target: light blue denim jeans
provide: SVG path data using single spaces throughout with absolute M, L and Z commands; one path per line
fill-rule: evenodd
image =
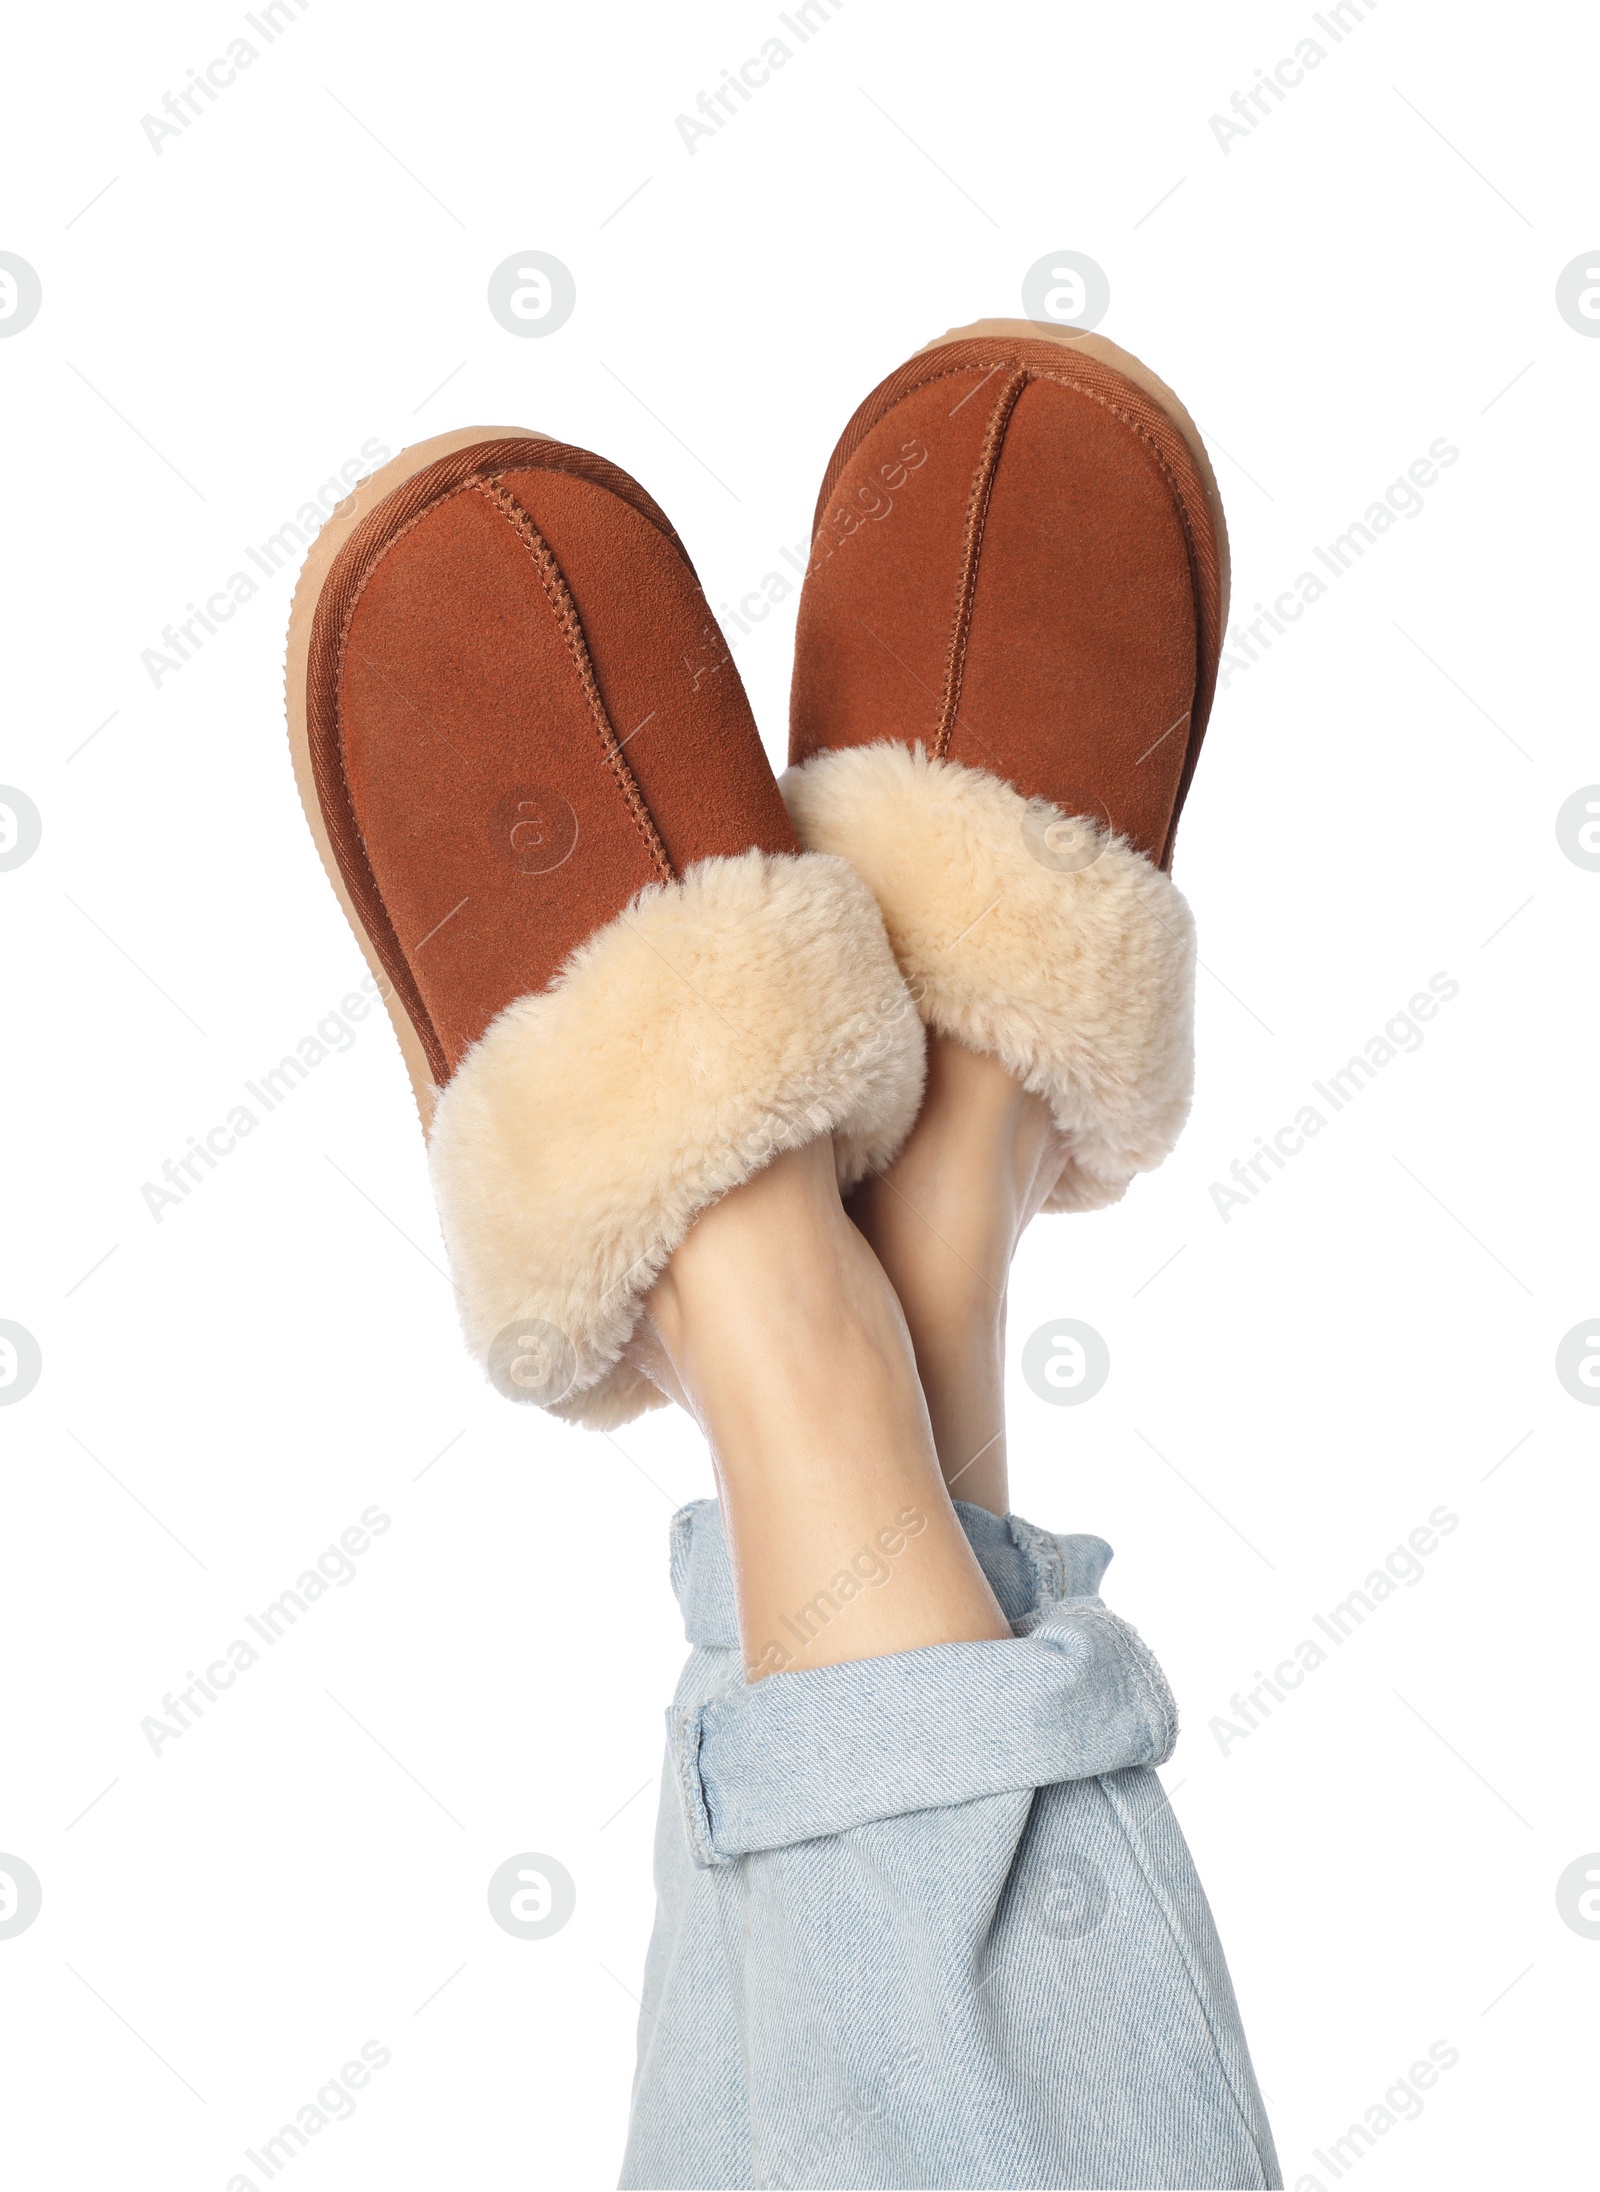
M 1177 1715 L 1164 1677 L 1146 1646 L 1097 1594 L 1111 1549 L 1096 1536 L 1062 1536 L 958 1502 L 960 1517 L 1015 1637 L 936 1647 L 745 1683 L 728 1560 L 716 1502 L 696 1501 L 673 1519 L 672 1574 L 692 1651 L 672 1708 L 655 1860 L 659 1907 L 646 1970 L 624 2187 L 1276 2187 L 1282 2183 L 1220 1945 L 1185 1843 L 1153 1769 L 1173 1748 Z

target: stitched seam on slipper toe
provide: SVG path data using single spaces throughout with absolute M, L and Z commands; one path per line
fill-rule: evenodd
M 1030 380 L 1030 373 L 1022 368 L 1004 384 L 991 413 L 969 492 L 955 611 L 948 650 L 943 695 L 932 744 L 933 756 L 938 759 L 946 758 L 958 716 L 987 515 L 1007 431 L 1015 407 Z
M 661 880 L 675 881 L 675 872 L 636 779 L 619 743 L 600 689 L 575 602 L 555 556 L 526 509 L 503 484 L 481 480 L 474 484 L 507 521 L 532 561 L 579 678 L 606 762 Z

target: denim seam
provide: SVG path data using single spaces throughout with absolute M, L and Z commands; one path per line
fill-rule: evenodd
M 743 2125 L 745 2153 L 749 2156 L 749 2173 L 753 2186 L 760 2176 L 755 2163 L 756 2128 L 752 2096 L 754 2085 L 750 2056 L 750 2028 L 745 1973 L 751 1951 L 748 1898 L 742 1859 L 714 1868 L 708 1884 L 722 1962 L 731 2000 L 737 2005 L 734 2020 L 743 2079 Z M 738 1954 L 731 1940 L 730 1901 L 737 1901 Z
M 669 1733 L 689 1843 L 697 1866 L 707 1867 L 726 1861 L 717 1850 L 699 1762 L 705 1706 L 695 1706 L 669 1716 Z
M 1066 1566 L 1059 1542 L 1055 1535 L 1023 1521 L 1019 1517 L 1007 1515 L 1006 1522 L 1011 1540 L 1027 1561 L 1031 1572 L 1033 1589 L 1033 1606 L 1030 1610 L 1042 1616 L 1066 1596 Z M 1041 1542 L 1049 1548 L 1047 1553 L 1041 1549 Z
M 669 1578 L 675 1596 L 681 1601 L 687 1587 L 692 1563 L 697 1515 L 694 1505 L 686 1504 L 674 1513 L 669 1526 Z
M 1165 1765 L 1177 1740 L 1177 1704 L 1155 1657 L 1139 1632 L 1097 1600 L 1072 1600 L 1072 1609 L 1084 1624 L 1057 1622 L 1053 1637 L 1045 1633 L 1043 1640 L 1053 1643 L 1070 1635 L 1107 1635 L 1122 1667 L 1151 1737 L 1159 1739 L 1149 1757 L 1131 1761 L 1143 1765 Z M 1073 1776 L 1085 1780 L 1093 1776 Z
M 1204 1988 L 1183 1929 L 1177 1922 L 1170 1903 L 1150 1868 L 1132 1830 L 1119 1793 L 1114 1794 L 1110 1785 L 1116 1775 L 1101 1775 L 1096 1778 L 1130 1854 L 1141 1875 L 1178 1954 L 1212 2044 L 1217 2065 L 1258 2164 L 1261 2187 L 1270 2187 L 1273 2181 L 1247 2101 L 1224 2054 Z M 1170 1810 L 1170 1800 L 1162 1788 L 1162 1801 Z
M 1178 1730 L 1177 1705 L 1161 1667 L 1135 1630 L 1119 1616 L 1104 1607 L 1084 1610 L 1092 1619 L 1105 1623 L 1147 1715 L 1158 1723 L 1160 1740 L 1153 1756 L 1144 1763 L 1155 1765 L 1171 1757 Z

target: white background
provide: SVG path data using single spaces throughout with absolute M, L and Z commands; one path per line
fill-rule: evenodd
M 392 449 L 461 424 L 528 424 L 606 453 L 664 501 L 717 604 L 746 594 L 807 531 L 820 469 L 858 399 L 930 335 L 1020 307 L 1022 275 L 1046 252 L 1087 251 L 1110 276 L 1106 332 L 1175 384 L 1211 440 L 1232 527 L 1237 607 L 1275 596 L 1439 436 L 1461 455 L 1407 520 L 1219 699 L 1176 860 L 1201 926 L 1199 1100 L 1178 1154 L 1110 1213 L 1038 1223 L 1018 1258 L 1010 1350 L 1052 1316 L 1085 1318 L 1110 1342 L 1111 1381 L 1087 1407 L 1049 1408 L 1014 1377 L 1011 1434 L 1018 1511 L 1118 1547 L 1107 1593 L 1163 1658 L 1187 1717 L 1167 1781 L 1216 1910 L 1291 2187 L 1434 2041 L 1461 2061 L 1351 2172 L 1373 2188 L 1567 2181 L 1578 2162 L 1599 1946 L 1562 1924 L 1554 1882 L 1600 1839 L 1592 1740 L 1596 1416 L 1557 1383 L 1556 1343 L 1600 1307 L 1591 1165 L 1599 881 L 1558 849 L 1556 809 L 1599 775 L 1592 674 L 1593 389 L 1600 353 L 1556 314 L 1556 275 L 1595 243 L 1591 34 L 1575 12 L 1382 4 L 1226 155 L 1207 121 L 1312 30 L 1309 7 L 974 10 L 851 1 L 692 157 L 673 119 L 777 31 L 777 9 L 315 5 L 177 139 L 153 152 L 140 121 L 245 27 L 229 5 L 24 13 L 9 33 L 1 243 L 39 269 L 44 310 L 1 350 L 9 693 L 1 774 L 42 811 L 42 849 L 0 881 L 8 1068 L 0 1308 L 43 1348 L 37 1390 L 0 1416 L 5 1675 L 0 1840 L 43 1880 L 42 1916 L 0 1949 L 0 2024 L 16 2185 L 223 2189 L 244 2160 L 370 2039 L 393 2060 L 289 2171 L 305 2188 L 614 2183 L 624 2131 L 664 1703 L 682 1652 L 663 1559 L 669 1512 L 711 1480 L 687 1420 L 661 1412 L 608 1441 L 506 1406 L 461 1352 L 407 1079 L 379 1016 L 157 1225 L 140 1190 L 326 1014 L 362 971 L 295 800 L 281 713 L 287 570 L 156 690 L 139 658 L 371 437 Z M 374 1502 L 393 1518 L 356 1573 L 158 1758 L 139 1723 Z M 1304 1688 L 1225 1755 L 1207 1724 L 1442 1502 L 1460 1527 Z M 1208 1190 L 1438 971 L 1460 994 L 1326 1131 L 1225 1224 Z M 488 1917 L 490 1871 L 527 1850 L 556 1855 L 577 1880 L 577 1916 L 550 1941 L 514 1941 Z M 489 271 L 532 248 L 573 269 L 578 308 L 548 340 L 516 340 L 485 309 Z M 784 747 L 793 598 L 736 648 L 770 752 Z

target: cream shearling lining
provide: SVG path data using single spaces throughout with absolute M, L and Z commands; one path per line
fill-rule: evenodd
M 892 1158 L 920 1107 L 926 1042 L 868 890 L 841 859 L 752 852 L 696 863 L 675 883 L 648 888 L 573 954 L 550 987 L 507 1005 L 468 1053 L 440 1096 L 430 1142 L 430 1165 L 468 1345 L 502 1391 L 598 1429 L 613 1427 L 662 1402 L 658 1390 L 620 1358 L 650 1286 L 698 1213 L 782 1152 L 833 1133 L 842 1189 Z
M 1154 1167 L 1171 1151 L 1189 1110 L 1193 1078 L 1194 933 L 1189 906 L 1166 875 L 1121 839 L 1042 800 L 1028 801 L 997 776 L 888 742 L 821 752 L 780 781 L 801 844 L 848 859 L 877 897 L 897 960 L 928 1024 L 971 1048 L 996 1055 L 1032 1090 L 1046 1099 L 1072 1150 L 1047 1208 L 1087 1210 L 1119 1200 L 1134 1174 Z

